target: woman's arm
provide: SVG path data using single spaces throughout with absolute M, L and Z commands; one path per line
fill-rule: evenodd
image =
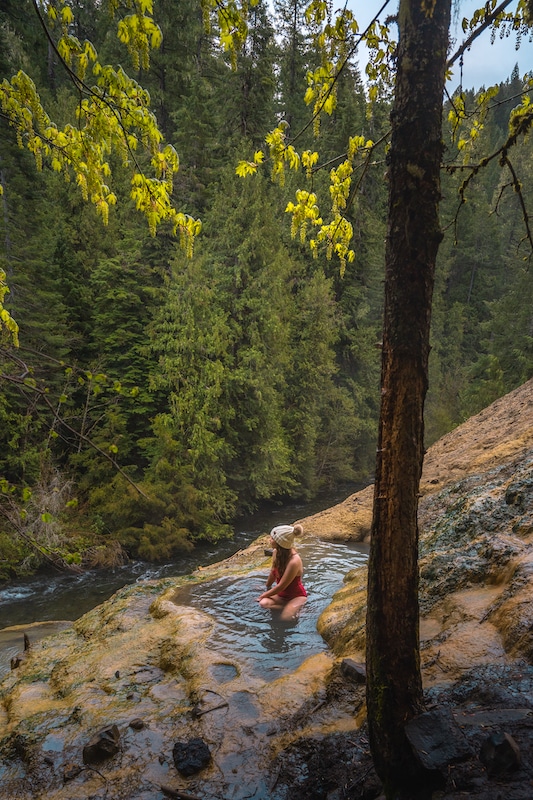
M 275 567 L 272 567 L 272 568 L 269 574 L 266 584 L 266 589 L 269 590 L 275 582 L 276 576 L 276 572 Z
M 301 571 L 301 560 L 299 556 L 295 555 L 292 556 L 287 565 L 284 573 L 275 587 L 269 589 L 261 595 L 259 599 L 269 598 L 284 590 L 297 576 Z

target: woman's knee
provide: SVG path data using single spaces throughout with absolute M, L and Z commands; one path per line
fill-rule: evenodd
M 282 610 L 280 616 L 283 621 L 289 621 L 297 619 L 303 606 L 306 602 L 306 598 L 299 598 L 289 602 Z

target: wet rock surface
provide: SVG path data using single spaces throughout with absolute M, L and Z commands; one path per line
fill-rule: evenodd
M 263 679 L 250 669 L 238 648 L 227 658 L 211 646 L 216 620 L 201 610 L 179 605 L 176 600 L 186 585 L 220 580 L 221 576 L 245 575 L 267 568 L 266 536 L 224 562 L 180 578 L 146 582 L 126 588 L 58 634 L 33 644 L 17 668 L 0 683 L 0 800 L 84 800 L 107 797 L 116 800 L 162 800 L 166 796 L 232 800 L 374 800 L 383 791 L 372 766 L 365 726 L 364 660 L 366 597 L 366 567 L 353 569 L 318 620 L 318 629 L 331 649 L 307 659 L 296 671 Z M 430 800 L 527 800 L 533 796 L 533 387 L 532 380 L 432 446 L 425 462 L 419 518 L 421 534 L 421 660 L 426 702 L 426 713 L 413 725 L 412 744 L 436 779 Z M 327 538 L 364 538 L 369 528 L 372 486 L 335 508 L 304 521 L 305 532 Z M 201 740 L 210 753 L 198 771 L 185 775 L 174 759 L 175 744 Z M 85 762 L 84 749 L 94 736 L 115 726 L 117 748 L 97 764 Z
M 533 709 L 531 705 L 531 691 L 533 687 L 533 669 L 528 664 L 522 667 L 486 670 L 483 674 L 467 676 L 465 687 L 443 691 L 428 691 L 426 698 L 429 709 L 422 717 L 422 722 L 413 726 L 419 733 L 412 738 L 415 751 L 420 753 L 427 767 L 433 771 L 435 787 L 424 796 L 433 800 L 456 800 L 467 797 L 482 800 L 530 800 L 533 796 Z M 273 773 L 277 786 L 285 786 L 285 797 L 304 797 L 310 800 L 373 800 L 382 797 L 382 786 L 373 768 L 365 725 L 356 732 L 335 734 L 296 742 L 279 755 Z M 494 694 L 495 680 L 503 691 Z M 515 704 L 509 708 L 510 699 Z
M 437 772 L 446 769 L 449 765 L 466 760 L 473 754 L 467 740 L 449 708 L 440 708 L 419 715 L 410 721 L 406 726 L 406 733 L 412 748 L 424 769 Z

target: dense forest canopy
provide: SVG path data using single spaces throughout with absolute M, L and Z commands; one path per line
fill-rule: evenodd
M 78 0 L 61 23 L 74 41 L 93 44 L 101 65 L 124 64 L 124 72 L 105 73 L 129 92 L 139 143 L 136 168 L 155 171 L 150 192 L 175 192 L 179 210 L 163 201 L 168 213 L 146 220 L 142 214 L 152 195 L 132 194 L 132 162 L 118 149 L 105 151 L 114 186 L 87 172 L 88 187 L 63 165 L 45 157 L 39 172 L 24 139 L 18 142 L 5 105 L 0 116 L 0 266 L 10 291 L 0 298 L 19 327 L 19 347 L 4 330 L 0 349 L 0 577 L 34 568 L 44 560 L 61 559 L 63 563 L 103 563 L 127 554 L 148 559 L 166 559 L 198 540 L 229 536 L 234 519 L 263 502 L 312 497 L 332 486 L 370 479 L 374 468 L 378 414 L 387 167 L 386 149 L 373 147 L 388 134 L 391 91 L 384 72 L 362 77 L 350 52 L 335 84 L 335 102 L 317 126 L 308 123 L 317 102 L 325 102 L 319 79 L 324 62 L 300 0 L 261 1 L 249 9 L 247 40 L 239 50 L 223 49 L 220 19 L 207 28 L 196 0 L 158 0 L 153 38 L 163 35 L 148 61 L 129 59 L 127 31 L 119 40 L 107 7 L 95 0 Z M 523 242 L 532 205 L 533 161 L 530 143 L 518 139 L 502 171 L 500 155 L 474 174 L 463 169 L 464 154 L 497 153 L 509 139 L 509 110 L 523 105 L 532 81 L 515 70 L 492 91 L 478 86 L 446 98 L 442 217 L 445 234 L 437 264 L 426 422 L 427 444 L 533 374 L 533 304 L 531 275 Z M 82 91 L 63 66 L 55 27 L 47 39 L 32 0 L 7 0 L 0 5 L 0 79 L 26 74 L 59 128 L 75 121 Z M 351 240 L 343 251 L 317 236 L 313 254 L 307 244 L 319 209 L 331 207 L 330 182 L 337 186 L 333 210 L 350 228 Z M 297 135 L 303 170 L 283 170 L 283 191 L 269 180 L 276 146 Z M 357 167 L 356 191 L 343 196 L 345 156 L 351 149 L 370 156 Z M 470 109 L 486 111 L 482 123 L 470 124 Z M 163 133 L 166 144 L 161 151 L 155 130 Z M 261 152 L 273 160 L 263 171 Z M 272 130 L 269 151 L 263 137 Z M 304 98 L 307 75 L 312 91 Z M 254 172 L 251 181 L 236 173 Z

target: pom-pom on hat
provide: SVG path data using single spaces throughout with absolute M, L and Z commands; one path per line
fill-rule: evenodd
M 289 525 L 280 525 L 273 528 L 270 534 L 273 540 L 281 547 L 288 549 L 292 548 L 294 541 L 294 527 Z

